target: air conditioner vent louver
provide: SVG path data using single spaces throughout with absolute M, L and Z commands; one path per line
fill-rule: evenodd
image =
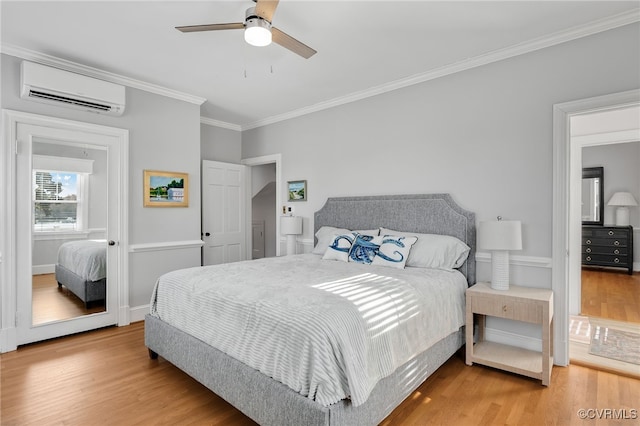
M 29 96 L 61 102 L 63 102 L 79 106 L 86 107 L 103 111 L 110 111 L 112 107 L 105 105 L 80 100 L 42 92 L 33 90 L 29 90 Z
M 126 95 L 124 86 L 95 78 L 23 60 L 21 67 L 21 98 L 28 100 L 103 114 L 118 116 L 124 114 Z

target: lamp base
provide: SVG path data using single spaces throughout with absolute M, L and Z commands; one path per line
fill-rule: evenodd
M 288 234 L 286 237 L 286 255 L 291 255 L 296 254 L 296 235 Z
M 624 206 L 623 206 L 616 208 L 616 226 L 628 226 L 629 224 L 629 208 Z
M 504 291 L 509 289 L 509 252 L 507 251 L 496 250 L 492 252 L 492 270 L 491 289 L 498 290 Z

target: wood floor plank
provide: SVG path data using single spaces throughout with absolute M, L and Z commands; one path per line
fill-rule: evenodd
M 150 360 L 144 344 L 144 326 L 142 322 L 125 327 L 103 329 L 21 347 L 16 351 L 0 355 L 0 424 L 13 426 L 36 425 L 224 425 L 234 426 L 255 425 L 250 419 L 164 359 Z M 467 366 L 460 355 L 454 355 L 381 423 L 386 426 L 433 425 L 569 425 L 624 424 L 619 422 L 583 421 L 577 415 L 578 409 L 640 409 L 640 380 L 578 366 L 554 367 L 550 387 L 543 387 L 540 381 L 482 366 Z

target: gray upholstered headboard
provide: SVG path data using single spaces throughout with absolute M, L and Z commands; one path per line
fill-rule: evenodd
M 342 197 L 328 198 L 326 203 L 314 216 L 314 235 L 321 226 L 331 226 L 353 230 L 373 229 L 383 227 L 399 231 L 448 235 L 454 236 L 467 244 L 471 249 L 467 260 L 459 269 L 465 276 L 470 286 L 475 284 L 475 278 L 476 266 L 475 262 L 476 242 L 475 213 L 463 209 L 455 203 L 449 194 L 419 194 L 414 195 L 365 196 L 355 197 Z

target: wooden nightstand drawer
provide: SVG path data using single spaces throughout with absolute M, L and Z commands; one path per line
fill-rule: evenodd
M 542 320 L 542 310 L 539 306 L 526 302 L 517 301 L 504 297 L 494 297 L 490 298 L 482 297 L 472 297 L 472 308 L 475 313 L 497 317 L 533 323 L 540 323 Z

